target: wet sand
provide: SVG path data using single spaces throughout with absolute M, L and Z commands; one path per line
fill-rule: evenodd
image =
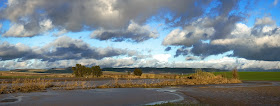
M 179 91 L 181 92 L 186 96 L 193 98 L 198 101 L 202 104 L 224 105 L 276 105 L 280 105 L 280 82 L 257 81 L 249 81 L 241 84 L 233 84 L 213 85 L 204 85 L 188 87 L 181 87 Z

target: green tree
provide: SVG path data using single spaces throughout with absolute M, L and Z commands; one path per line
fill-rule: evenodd
M 76 77 L 83 77 L 82 67 L 84 67 L 80 64 L 76 64 L 76 67 L 72 67 L 73 73 L 75 76 Z
M 134 75 L 139 76 L 143 75 L 142 74 L 142 70 L 137 68 L 134 70 Z
M 92 66 L 91 68 L 84 66 L 80 64 L 76 64 L 76 66 L 74 67 L 72 67 L 73 72 L 72 74 L 76 76 L 74 77 L 81 77 L 93 75 L 92 76 L 100 77 L 102 74 L 102 69 L 98 66 Z

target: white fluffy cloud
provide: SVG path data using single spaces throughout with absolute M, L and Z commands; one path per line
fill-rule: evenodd
M 169 54 L 157 54 L 152 56 L 154 57 L 153 58 L 161 62 L 168 62 L 168 59 L 172 56 Z
M 262 18 L 257 18 L 255 21 L 255 25 L 274 25 L 276 22 L 270 17 L 264 17 Z
M 11 27 L 1 36 L 8 37 L 31 37 L 36 35 L 39 34 L 45 33 L 47 31 L 51 30 L 53 27 L 52 22 L 48 19 L 49 20 L 44 20 L 39 22 L 39 27 L 37 28 L 32 29 L 28 29 L 25 27 L 29 27 L 23 24 L 15 24 L 17 23 L 11 24 Z
M 210 60 L 192 61 L 176 62 L 172 63 L 164 62 L 162 62 L 166 60 L 162 59 L 150 58 L 142 59 L 135 59 L 131 57 L 123 58 L 117 58 L 107 57 L 99 60 L 95 59 L 80 59 L 76 60 L 76 59 L 61 60 L 50 62 L 52 61 L 42 61 L 39 59 L 35 59 L 20 61 L 12 60 L 0 61 L 0 69 L 5 70 L 19 68 L 19 69 L 24 68 L 38 68 L 43 69 L 47 68 L 60 67 L 62 68 L 75 66 L 75 64 L 79 64 L 91 66 L 94 65 L 98 65 L 102 67 L 157 67 L 161 68 L 165 67 L 198 68 L 211 68 L 222 69 L 231 70 L 235 68 L 240 69 L 262 69 L 266 70 L 275 69 L 280 69 L 280 62 L 276 61 L 265 61 L 251 60 L 247 60 L 243 58 L 234 58 L 226 57 L 219 59 Z M 158 57 L 164 57 L 162 56 L 168 57 L 163 54 L 162 55 L 158 55 Z
M 240 23 L 236 23 L 239 21 L 233 21 L 236 19 L 227 18 L 223 17 L 207 18 L 202 18 L 185 27 L 181 31 L 180 29 L 176 29 L 170 32 L 163 41 L 163 45 L 171 45 L 187 47 L 192 47 L 188 50 L 184 50 L 184 52 L 182 48 L 177 49 L 175 57 L 182 55 L 191 55 L 198 56 L 203 58 L 212 55 L 216 55 L 224 53 L 232 50 L 234 54 L 230 55 L 251 60 L 255 60 L 276 61 L 280 60 L 280 56 L 278 55 L 280 46 L 279 39 L 280 41 L 280 27 L 276 25 L 276 22 L 269 16 L 265 17 L 256 19 L 255 23 L 253 27 L 248 27 L 247 25 Z M 209 40 L 211 43 L 204 43 L 200 40 Z M 219 30 L 220 27 L 224 27 Z M 234 20 L 231 22 L 229 21 Z
M 212 27 L 204 27 L 205 24 L 207 24 L 207 20 L 209 19 L 205 18 L 207 19 L 199 19 L 191 24 L 192 25 L 185 26 L 182 30 L 180 29 L 175 29 L 173 30 L 167 35 L 162 43 L 164 45 L 180 45 L 191 46 L 196 43 L 200 41 L 200 40 L 204 40 L 210 38 L 215 32 L 214 28 Z

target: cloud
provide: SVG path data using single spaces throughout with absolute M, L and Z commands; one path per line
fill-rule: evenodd
M 147 40 L 151 38 L 157 38 L 159 36 L 157 31 L 152 31 L 150 26 L 146 25 L 145 26 L 141 26 L 137 24 L 133 21 L 130 21 L 132 22 L 128 25 L 127 29 L 123 30 L 109 30 L 99 29 L 94 31 L 91 35 L 91 37 L 97 39 L 102 40 L 106 40 L 111 39 L 116 42 L 124 41 L 124 40 L 128 39 L 135 42 L 141 42 Z
M 165 38 L 163 42 L 161 43 L 164 45 L 170 45 L 188 47 L 193 47 L 190 52 L 187 50 L 182 51 L 182 48 L 179 48 L 176 52 L 175 58 L 176 56 L 183 55 L 193 54 L 196 56 L 202 56 L 202 58 L 204 58 L 210 55 L 214 55 L 221 54 L 225 52 L 229 51 L 229 49 L 225 47 L 221 46 L 213 45 L 205 43 L 202 43 L 201 39 L 202 40 L 212 40 L 231 37 L 230 35 L 237 25 L 235 24 L 241 17 L 234 16 L 226 17 L 218 16 L 214 18 L 207 18 L 209 17 L 201 18 L 200 18 L 193 22 L 189 25 L 185 26 L 183 30 L 177 29 L 172 30 Z
M 68 31 L 64 29 L 61 30 L 53 34 L 53 36 L 58 37 L 62 35 L 67 33 Z
M 164 51 L 170 51 L 172 48 L 171 47 L 167 47 Z
M 275 7 L 278 3 L 278 0 L 274 0 L 273 4 Z
M 203 28 L 203 27 L 199 25 L 202 25 L 204 23 L 203 19 L 198 19 L 197 21 L 192 23 L 191 25 L 185 26 L 183 30 L 179 29 L 175 29 L 173 30 L 167 35 L 162 43 L 164 45 L 181 45 L 188 46 L 188 47 L 192 46 L 192 44 L 196 43 L 203 39 L 206 39 L 213 35 L 215 31 L 212 27 Z
M 169 54 L 155 54 L 157 55 L 152 55 L 154 56 L 152 57 L 160 62 L 168 62 L 168 59 L 172 56 Z
M 262 25 L 273 25 L 277 23 L 270 17 L 264 17 L 262 18 L 257 18 L 255 21 L 255 26 Z
M 29 54 L 33 54 L 33 53 L 30 47 L 27 46 L 23 44 L 19 43 L 18 43 L 14 45 L 10 44 L 7 42 L 1 42 L 0 47 L 0 60 L 8 60 L 17 58 L 32 56 Z
M 132 55 L 136 53 L 135 51 L 131 51 L 124 49 L 118 49 L 110 47 L 105 48 L 101 48 L 91 47 L 90 45 L 86 43 L 81 40 L 73 39 L 69 37 L 65 36 L 63 36 L 56 39 L 56 40 L 51 43 L 44 46 L 42 50 L 42 52 L 47 58 L 45 59 L 49 60 L 48 59 L 52 60 L 52 59 L 56 60 L 75 59 L 90 58 L 97 59 L 101 59 L 105 57 L 110 57 L 122 55 Z
M 176 55 L 175 53 L 174 57 L 179 57 L 177 56 L 184 55 L 182 56 L 188 55 L 189 51 L 189 49 L 184 46 L 176 50 Z
M 168 12 L 174 13 L 173 17 L 165 23 L 173 23 L 172 19 L 173 20 L 180 18 L 184 21 L 197 17 L 201 16 L 204 12 L 204 8 L 200 8 L 207 5 L 212 1 L 180 0 L 173 1 L 165 0 L 142 1 L 136 0 L 92 0 L 86 0 L 82 1 L 72 0 L 59 0 L 55 2 L 51 2 L 43 0 L 23 0 L 19 1 L 13 0 L 8 0 L 7 7 L 0 10 L 0 19 L 9 20 L 13 24 L 15 28 L 10 29 L 4 36 L 25 37 L 29 37 L 39 35 L 45 31 L 40 28 L 40 23 L 44 20 L 50 20 L 52 26 L 49 30 L 55 29 L 62 30 L 64 29 L 71 32 L 77 32 L 87 30 L 100 29 L 104 29 L 106 33 L 108 31 L 117 32 L 124 35 L 126 38 L 138 41 L 144 40 L 148 39 L 145 37 L 152 37 L 147 35 L 142 38 L 128 37 L 128 32 L 122 30 L 126 28 L 130 24 L 132 19 L 136 23 L 137 23 L 141 26 L 145 24 L 147 20 L 154 16 L 167 19 L 163 13 Z M 18 28 L 22 30 L 17 34 L 9 33 Z M 114 37 L 107 37 L 110 38 L 123 38 L 118 34 Z M 140 32 L 136 33 L 139 34 Z
M 193 56 L 190 56 L 186 57 L 186 60 L 199 60 L 199 57 Z
M 81 40 L 73 39 L 69 37 L 65 36 L 61 36 L 52 42 L 40 48 L 36 48 L 34 47 L 32 48 L 20 43 L 16 44 L 17 45 L 10 44 L 7 42 L 3 42 L 0 46 L 0 58 L 3 60 L 22 59 L 20 60 L 37 59 L 41 59 L 44 61 L 53 61 L 71 59 L 77 60 L 80 59 L 96 59 L 98 60 L 107 57 L 111 57 L 123 55 L 129 55 L 127 56 L 137 55 L 137 52 L 135 51 L 123 49 L 114 48 L 110 47 L 102 48 L 91 47 L 90 45 L 86 43 Z
M 180 55 L 191 55 L 198 56 L 202 58 L 209 57 L 207 56 L 221 54 L 232 50 L 234 54 L 230 55 L 251 60 L 255 60 L 276 61 L 280 60 L 280 57 L 276 54 L 280 52 L 280 43 L 278 42 L 280 39 L 280 30 L 276 23 L 272 18 L 268 16 L 261 18 L 257 18 L 253 27 L 249 27 L 241 23 L 237 23 L 238 18 L 234 19 L 219 16 L 214 18 L 201 18 L 195 21 L 189 25 L 184 27 L 181 31 L 180 29 L 175 29 L 168 34 L 164 40 L 162 44 L 165 45 L 171 45 L 187 47 L 191 47 L 191 50 L 184 50 L 183 48 L 179 48 L 174 56 L 176 57 Z M 200 40 L 210 40 L 210 43 L 204 43 Z M 215 22 L 218 20 L 222 21 L 219 23 Z M 188 29 L 188 27 L 194 28 L 196 29 Z M 223 26 L 225 28 L 218 28 Z
M 266 17 L 261 18 L 263 19 L 258 19 L 262 21 L 256 21 L 255 26 L 251 27 L 252 28 L 243 25 L 237 24 L 235 29 L 232 34 L 230 38 L 213 40 L 211 41 L 211 45 L 223 46 L 230 50 L 233 50 L 233 55 L 231 56 L 235 56 L 244 58 L 252 60 L 261 60 L 272 61 L 276 61 L 280 60 L 280 57 L 277 55 L 280 49 L 280 42 L 279 44 L 280 36 L 280 32 L 279 27 L 273 26 L 269 26 L 275 24 L 275 21 L 270 18 Z M 238 32 L 238 31 L 243 28 L 244 30 L 240 32 Z
M 15 24 L 17 23 L 12 24 L 10 28 L 3 34 L 2 35 L 2 36 L 7 37 L 32 37 L 36 35 L 41 34 L 52 29 L 53 27 L 52 22 L 49 20 L 43 20 L 41 21 L 40 21 L 38 25 L 34 24 L 35 23 L 19 24 Z
M 202 68 L 213 68 L 231 70 L 235 68 L 240 69 L 251 69 L 260 70 L 265 69 L 263 70 L 276 69 L 280 69 L 280 62 L 276 61 L 265 61 L 253 60 L 249 60 L 242 58 L 238 58 L 224 57 L 220 59 L 195 61 L 174 62 L 174 63 L 163 62 L 153 58 L 139 59 L 135 60 L 135 59 L 131 57 L 123 58 L 118 58 L 106 57 L 104 58 L 99 60 L 95 59 L 77 59 L 79 60 L 73 59 L 64 60 L 50 61 L 43 61 L 39 59 L 35 59 L 19 61 L 11 60 L 0 61 L 0 70 L 20 69 L 24 68 L 28 69 L 33 68 L 38 68 L 43 69 L 56 67 L 58 68 L 62 68 L 75 66 L 75 64 L 80 64 L 88 66 L 97 65 L 101 66 L 102 68 L 107 67 L 161 67 L 161 68 L 165 67 L 169 67 Z

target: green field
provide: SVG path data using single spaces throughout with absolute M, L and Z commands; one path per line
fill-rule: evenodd
M 280 72 L 238 72 L 240 80 L 254 80 L 258 81 L 256 80 L 262 81 L 260 80 L 265 81 L 280 81 Z M 232 72 L 214 72 L 215 75 L 219 75 L 220 74 L 229 78 L 233 77 L 232 76 Z

